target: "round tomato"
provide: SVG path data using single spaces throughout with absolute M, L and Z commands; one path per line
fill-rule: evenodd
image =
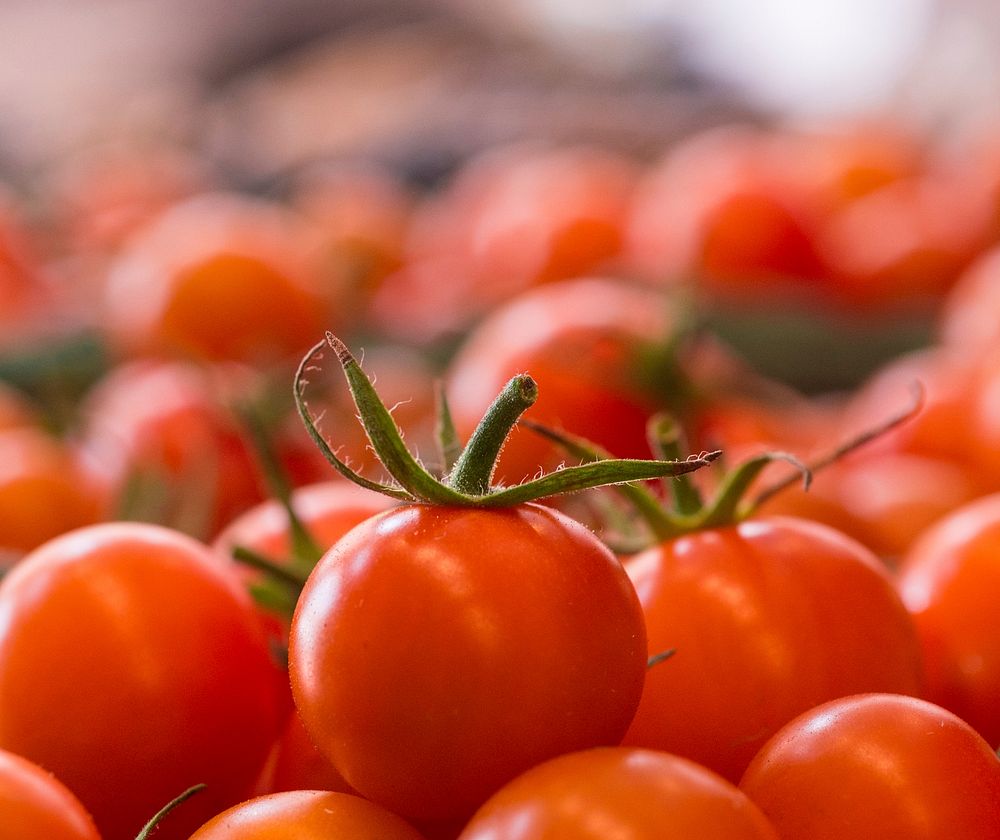
M 997 630 L 997 605 L 1000 601 L 1000 494 L 995 494 L 958 508 L 923 534 L 902 561 L 899 573 L 899 589 L 920 633 L 926 670 L 928 698 L 964 718 L 992 744 L 1000 744 L 1000 635 Z
M 650 670 L 638 710 L 624 743 L 668 751 L 694 759 L 735 782 L 764 741 L 792 718 L 822 701 L 865 691 L 919 692 L 921 688 L 919 652 L 915 629 L 885 569 L 870 551 L 832 528 L 789 517 L 757 517 L 729 527 L 697 531 L 660 544 L 627 560 L 626 568 L 635 585 L 645 613 L 651 654 L 675 648 L 675 656 Z
M 0 585 L 0 745 L 52 770 L 90 810 L 104 840 L 131 840 L 158 809 L 192 784 L 205 783 L 208 789 L 165 821 L 157 837 L 186 837 L 192 827 L 242 797 L 255 781 L 277 734 L 279 705 L 276 672 L 248 597 L 235 574 L 206 547 L 172 530 L 138 523 L 111 523 L 80 529 L 50 541 L 24 559 Z
M 647 420 L 665 401 L 656 395 L 657 378 L 668 375 L 667 345 L 674 325 L 668 299 L 658 292 L 614 280 L 590 278 L 545 286 L 525 294 L 499 309 L 471 333 L 448 369 L 447 392 L 458 434 L 469 436 L 498 392 L 513 375 L 528 370 L 538 386 L 538 399 L 525 415 L 526 419 L 566 430 L 590 440 L 619 457 L 650 458 L 646 430 Z M 565 454 L 533 432 L 514 428 L 500 456 L 497 475 L 510 484 L 536 475 L 541 467 L 551 468 L 565 460 Z
M 544 506 L 527 504 L 496 510 L 410 505 L 380 514 L 353 529 L 319 562 L 299 600 L 291 629 L 290 670 L 294 698 L 309 735 L 350 784 L 363 795 L 414 821 L 444 821 L 469 815 L 492 791 L 533 764 L 566 751 L 619 742 L 634 712 L 645 674 L 646 646 L 641 610 L 630 582 L 615 557 L 584 526 Z
M 15 754 L 0 749 L 0 835 L 18 840 L 101 840 L 92 819 L 76 797 L 57 779 L 37 765 Z
M 332 840 L 336 838 L 350 838 L 354 840 L 422 840 L 422 836 L 402 819 L 381 807 L 351 794 L 325 791 L 294 791 L 255 798 L 219 814 L 191 835 L 190 840 Z
M 926 701 L 897 695 L 873 694 L 844 698 L 814 708 L 783 727 L 760 751 L 747 770 L 739 786 L 771 819 L 783 840 L 995 840 L 1000 837 L 1000 762 L 991 748 L 970 726 L 949 712 Z
M 531 769 L 504 786 L 479 809 L 460 836 L 459 840 L 599 840 L 622 837 L 631 840 L 658 840 L 669 837 L 696 837 L 702 840 L 777 840 L 778 835 L 756 805 L 733 785 L 703 767 L 677 756 L 649 750 L 614 747 L 588 750 L 560 756 Z

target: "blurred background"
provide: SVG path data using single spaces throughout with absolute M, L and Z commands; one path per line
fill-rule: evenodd
M 416 177 L 431 177 L 477 148 L 525 136 L 597 141 L 650 156 L 680 134 L 735 118 L 819 120 L 888 113 L 924 131 L 951 132 L 997 116 L 999 8 L 988 0 L 759 0 L 530 0 L 279 0 L 5 0 L 0 6 L 0 174 L 20 185 L 72 150 L 97 142 L 170 138 L 196 148 L 240 179 L 262 179 L 323 155 L 357 153 L 409 168 Z

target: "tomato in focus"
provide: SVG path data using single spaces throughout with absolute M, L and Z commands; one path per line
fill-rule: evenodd
M 888 694 L 872 694 L 839 699 L 810 710 L 787 725 L 762 748 L 745 773 L 739 787 L 770 817 L 783 840 L 995 840 L 1000 837 L 1000 762 L 990 746 L 967 723 L 943 709 L 920 699 Z
M 235 575 L 208 548 L 183 535 L 158 526 L 135 523 L 110 523 L 77 530 L 48 542 L 17 565 L 0 583 L 0 748 L 16 752 L 54 772 L 92 814 L 103 840 L 132 840 L 149 818 L 180 792 L 199 782 L 208 789 L 174 812 L 158 831 L 158 839 L 186 838 L 194 826 L 248 793 L 267 756 L 278 729 L 278 686 L 273 665 L 249 599 Z
M 683 758 L 650 750 L 611 747 L 594 749 L 563 755 L 537 766 L 511 781 L 484 803 L 460 835 L 459 840 L 605 840 L 612 837 L 633 840 L 658 840 L 669 837 L 697 838 L 701 840 L 777 840 L 777 833 L 755 804 L 730 783 L 705 768 Z
M 922 688 L 919 650 L 915 629 L 884 567 L 868 549 L 829 527 L 790 517 L 759 517 L 728 527 L 697 531 L 655 546 L 625 561 L 645 613 L 651 654 L 675 648 L 673 657 L 650 670 L 638 710 L 624 743 L 684 755 L 736 782 L 763 742 L 792 718 L 823 701 L 864 691 L 889 691 L 918 695 Z
M 411 505 L 383 513 L 354 528 L 328 552 L 307 581 L 292 622 L 289 669 L 295 701 L 308 734 L 351 786 L 368 798 L 414 821 L 444 821 L 467 816 L 495 789 L 530 766 L 563 752 L 619 742 L 633 715 L 645 675 L 646 649 L 642 613 L 630 582 L 615 557 L 582 525 L 547 507 L 527 503 L 508 509 L 488 510 Z

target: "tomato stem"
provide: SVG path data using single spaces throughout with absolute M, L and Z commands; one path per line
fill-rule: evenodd
M 435 385 L 435 412 L 436 418 L 435 437 L 438 446 L 442 475 L 448 475 L 452 470 L 461 453 L 462 449 L 456 430 L 442 380 L 436 380 Z
M 177 807 L 192 797 L 206 788 L 206 784 L 199 784 L 189 788 L 158 811 L 144 827 L 136 838 L 136 840 L 148 840 L 163 819 Z
M 235 560 L 249 567 L 262 571 L 270 577 L 298 590 L 304 586 L 308 575 L 308 571 L 300 571 L 290 566 L 280 564 L 262 554 L 244 546 L 237 545 L 232 548 L 231 554 Z
M 652 450 L 657 457 L 663 460 L 676 460 L 682 457 L 686 448 L 682 428 L 675 418 L 665 413 L 653 415 L 647 426 L 647 436 Z M 702 508 L 703 501 L 697 487 L 685 476 L 678 476 L 666 483 L 665 490 L 670 493 L 677 513 L 684 515 L 693 514 Z
M 490 491 L 492 477 L 500 451 L 512 428 L 524 411 L 536 401 L 538 392 L 537 385 L 530 376 L 522 374 L 512 378 L 493 402 L 473 433 L 458 459 L 447 482 L 458 491 L 472 495 L 485 495 Z

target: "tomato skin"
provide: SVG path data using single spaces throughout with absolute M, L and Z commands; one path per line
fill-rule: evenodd
M 469 815 L 494 789 L 532 765 L 561 752 L 619 742 L 634 712 L 644 679 L 646 652 L 642 615 L 633 589 L 616 558 L 585 527 L 544 506 L 528 504 L 500 511 L 410 505 L 376 516 L 346 534 L 320 562 L 303 591 L 291 626 L 290 669 L 293 693 L 306 730 L 351 786 L 367 797 L 414 821 L 444 821 Z
M 234 807 L 215 817 L 191 835 L 190 840 L 330 840 L 341 837 L 353 840 L 422 840 L 421 835 L 401 818 L 372 803 L 351 794 L 323 791 L 295 791 L 255 798 Z
M 656 840 L 667 837 L 696 837 L 700 840 L 777 840 L 778 835 L 758 808 L 732 784 L 691 761 L 664 752 L 608 746 L 560 756 L 531 769 L 502 788 L 481 807 L 460 835 L 458 840 L 559 840 L 571 837 L 575 840 L 604 840 L 611 837 L 633 840 Z
M 104 840 L 131 840 L 158 809 L 192 784 L 204 782 L 209 789 L 167 819 L 156 836 L 182 839 L 196 824 L 244 795 L 257 777 L 277 732 L 279 703 L 274 668 L 248 598 L 237 577 L 206 547 L 168 528 L 135 523 L 111 523 L 80 529 L 49 542 L 25 558 L 0 585 L 0 745 L 51 769 L 90 810 Z
M 926 701 L 896 695 L 872 694 L 845 698 L 822 705 L 795 719 L 774 736 L 754 759 L 739 785 L 772 820 L 784 840 L 995 840 L 1000 837 L 1000 763 L 989 745 L 958 717 Z
M 903 559 L 899 572 L 899 592 L 912 613 L 921 639 L 927 678 L 927 698 L 967 720 L 989 743 L 1000 744 L 1000 638 L 997 633 L 996 606 L 1000 597 L 1000 493 L 963 505 L 926 531 Z
M 39 766 L 16 754 L 0 749 L 0 835 L 18 840 L 101 840 L 92 819 L 77 799 L 62 783 Z
M 871 552 L 839 532 L 816 523 L 789 517 L 760 517 L 730 527 L 697 532 L 661 544 L 629 559 L 626 564 L 645 611 L 651 653 L 676 648 L 675 656 L 650 671 L 637 713 L 624 742 L 687 756 L 735 782 L 764 741 L 796 715 L 825 700 L 869 690 L 917 694 L 921 689 L 920 661 L 915 630 L 884 568 Z

